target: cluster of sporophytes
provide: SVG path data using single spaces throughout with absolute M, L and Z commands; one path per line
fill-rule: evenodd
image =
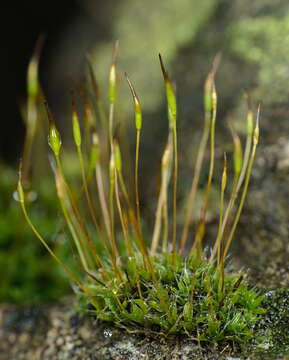
M 117 84 L 116 67 L 117 44 L 114 49 L 109 75 L 109 107 L 107 115 L 91 63 L 88 58 L 88 77 L 92 93 L 82 89 L 83 115 L 83 125 L 80 126 L 79 108 L 72 93 L 72 128 L 82 176 L 82 184 L 77 193 L 69 183 L 63 170 L 61 155 L 62 147 L 61 138 L 46 102 L 46 109 L 49 121 L 49 144 L 54 156 L 52 166 L 60 205 L 79 256 L 79 273 L 73 272 L 52 250 L 33 224 L 28 214 L 22 182 L 23 170 L 19 169 L 18 196 L 26 219 L 34 233 L 67 274 L 79 295 L 80 304 L 89 312 L 97 315 L 99 319 L 116 323 L 121 326 L 154 331 L 165 334 L 185 333 L 199 340 L 216 342 L 224 340 L 243 341 L 252 336 L 252 328 L 262 312 L 260 305 L 262 298 L 253 290 L 248 288 L 242 273 L 232 275 L 225 271 L 225 261 L 244 204 L 259 136 L 259 108 L 255 124 L 250 106 L 247 115 L 247 134 L 244 154 L 238 134 L 231 128 L 234 146 L 234 179 L 230 192 L 227 196 L 227 159 L 225 154 L 220 187 L 219 226 L 214 245 L 209 256 L 205 254 L 203 247 L 210 194 L 213 180 L 215 156 L 215 127 L 217 111 L 217 95 L 214 81 L 217 59 L 208 75 L 204 87 L 204 127 L 196 159 L 195 168 L 183 221 L 183 230 L 179 234 L 177 230 L 178 149 L 177 138 L 177 107 L 175 89 L 159 56 L 166 92 L 168 116 L 168 137 L 161 161 L 161 180 L 151 240 L 144 237 L 139 191 L 139 159 L 142 124 L 142 113 L 141 104 L 133 85 L 125 73 L 126 80 L 131 91 L 134 108 L 136 136 L 133 188 L 127 187 L 123 166 L 124 155 L 120 148 L 115 116 L 116 88 Z M 197 190 L 206 149 L 209 143 L 210 151 L 210 164 L 203 202 L 193 241 L 188 240 Z M 36 77 L 32 81 L 38 87 Z M 169 217 L 169 208 L 173 211 Z

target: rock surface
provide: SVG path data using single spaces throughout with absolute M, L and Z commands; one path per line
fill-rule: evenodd
M 92 317 L 77 315 L 72 309 L 71 299 L 61 304 L 49 306 L 27 307 L 21 309 L 9 306 L 0 308 L 0 360 L 40 360 L 44 359 L 51 360 L 127 360 L 164 360 L 168 359 L 179 360 L 224 359 L 228 360 L 247 359 L 286 359 L 285 353 L 289 354 L 289 330 L 288 326 L 289 320 L 288 308 L 289 304 L 289 291 L 285 290 L 280 294 L 273 291 L 266 294 L 267 310 L 266 317 L 256 326 L 256 341 L 241 350 L 237 345 L 222 345 L 218 347 L 214 345 L 201 346 L 198 342 L 186 337 L 161 337 L 157 334 L 147 333 L 129 333 L 123 329 L 119 329 L 108 324 L 98 323 L 96 319 Z

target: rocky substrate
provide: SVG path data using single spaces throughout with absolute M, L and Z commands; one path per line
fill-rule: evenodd
M 201 344 L 187 337 L 171 337 L 165 338 L 149 332 L 145 333 L 131 333 L 126 330 L 117 328 L 112 325 L 98 322 L 96 318 L 87 316 L 82 316 L 73 311 L 73 305 L 70 299 L 58 305 L 16 308 L 11 306 L 2 306 L 0 312 L 0 360 L 36 360 L 40 359 L 55 360 L 61 359 L 66 360 L 123 360 L 127 359 L 134 360 L 162 360 L 169 359 L 178 360 L 201 359 L 225 359 L 229 360 L 246 359 L 286 359 L 285 354 L 289 354 L 289 289 L 283 289 L 277 291 L 270 291 L 265 293 L 264 305 L 267 311 L 265 316 L 256 326 L 256 337 L 253 342 L 241 348 L 235 344 L 216 345 L 212 344 Z

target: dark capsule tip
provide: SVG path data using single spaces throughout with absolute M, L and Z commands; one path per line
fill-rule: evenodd
M 53 118 L 49 107 L 48 103 L 46 99 L 44 99 L 43 102 L 44 105 L 46 110 L 47 116 L 49 123 L 50 126 L 54 124 Z
M 19 160 L 18 175 L 18 179 L 20 183 L 22 179 L 22 168 L 23 162 L 21 157 Z
M 160 53 L 158 54 L 161 67 L 162 71 L 165 76 L 166 72 L 162 58 L 161 54 Z

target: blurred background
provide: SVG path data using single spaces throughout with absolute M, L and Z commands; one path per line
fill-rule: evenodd
M 43 90 L 68 148 L 71 139 L 69 90 L 83 81 L 86 66 L 85 57 L 89 54 L 106 103 L 107 81 L 113 42 L 120 40 L 118 63 L 118 101 L 116 113 L 119 121 L 130 126 L 133 122 L 131 99 L 123 74 L 127 71 L 140 97 L 144 113 L 144 127 L 141 164 L 141 201 L 149 223 L 156 202 L 147 200 L 156 197 L 157 191 L 159 163 L 167 135 L 166 106 L 162 78 L 158 61 L 158 52 L 162 55 L 171 77 L 176 84 L 179 108 L 179 129 L 181 161 L 180 168 L 182 180 L 179 193 L 180 208 L 189 184 L 194 162 L 194 155 L 202 129 L 202 101 L 204 81 L 216 54 L 221 53 L 222 57 L 216 79 L 219 96 L 217 157 L 221 158 L 224 150 L 230 152 L 230 136 L 225 122 L 232 120 L 241 134 L 245 131 L 246 104 L 244 94 L 249 90 L 255 103 L 263 103 L 263 120 L 262 143 L 274 143 L 281 133 L 288 134 L 289 64 L 289 3 L 285 0 L 234 0 L 166 0 L 138 2 L 134 0 L 111 1 L 89 0 L 69 0 L 42 2 L 29 0 L 1 5 L 1 20 L 0 24 L 1 50 L 0 62 L 1 76 L 0 187 L 0 272 L 5 275 L 0 284 L 0 302 L 13 302 L 17 303 L 53 300 L 70 291 L 65 278 L 38 243 L 22 220 L 17 202 L 13 198 L 17 177 L 17 162 L 21 156 L 25 132 L 21 111 L 26 100 L 26 77 L 28 64 L 40 35 L 45 36 L 40 58 L 40 79 Z M 53 180 L 49 181 L 49 160 L 44 150 L 42 158 L 34 161 L 39 164 L 47 163 L 47 168 L 40 166 L 33 170 L 34 186 L 32 215 L 53 246 L 66 257 L 66 249 L 62 223 L 56 215 L 59 210 L 53 187 Z M 134 147 L 134 137 L 128 126 L 128 147 Z M 72 164 L 68 170 L 72 173 L 77 170 Z

